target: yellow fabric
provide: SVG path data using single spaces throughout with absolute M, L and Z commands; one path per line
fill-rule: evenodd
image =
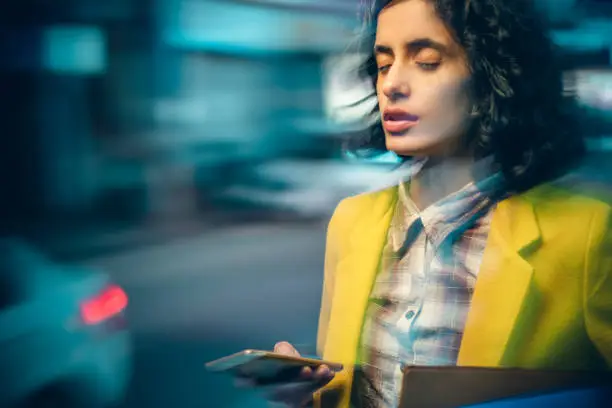
M 499 203 L 493 214 L 490 233 L 479 274 L 458 358 L 458 365 L 469 366 L 583 369 L 606 369 L 612 367 L 612 251 L 611 208 L 605 201 L 593 198 L 588 194 L 553 185 L 544 185 Z M 352 374 L 365 307 L 377 269 L 394 205 L 397 198 L 397 187 L 345 199 L 339 204 L 328 226 L 324 284 L 317 345 L 324 359 L 343 363 L 346 368 L 326 387 L 315 395 L 315 406 L 326 408 L 348 408 Z

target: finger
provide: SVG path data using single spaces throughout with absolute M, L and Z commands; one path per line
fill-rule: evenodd
M 313 375 L 313 379 L 317 381 L 319 381 L 333 378 L 334 374 L 330 368 L 326 365 L 320 365 L 316 370 Z
M 267 387 L 263 390 L 265 398 L 269 401 L 283 403 L 292 406 L 300 406 L 310 399 L 313 393 L 323 386 L 325 385 L 325 383 L 310 381 L 303 382 L 293 383 Z
M 281 342 L 279 342 L 275 344 L 274 348 L 274 352 L 285 355 L 290 356 L 300 357 L 300 353 L 289 343 L 285 341 Z
M 304 380 L 307 380 L 312 378 L 314 373 L 313 374 L 313 369 L 310 367 L 307 366 L 302 368 L 300 375 L 300 378 Z

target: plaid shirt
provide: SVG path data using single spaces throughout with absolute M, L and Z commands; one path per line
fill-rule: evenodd
M 389 229 L 387 243 L 382 256 L 380 270 L 374 283 L 363 326 L 360 347 L 361 370 L 355 375 L 353 406 L 372 408 L 392 408 L 398 407 L 403 365 L 455 365 L 474 287 L 489 231 L 490 218 L 495 202 L 494 197 L 502 184 L 501 175 L 495 175 L 478 183 L 473 183 L 420 212 L 405 190 L 405 184 L 401 183 L 398 188 L 399 200 Z

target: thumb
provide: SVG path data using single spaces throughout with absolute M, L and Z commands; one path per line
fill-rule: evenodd
M 275 344 L 274 348 L 274 352 L 284 355 L 296 357 L 300 357 L 300 353 L 289 343 L 285 341 L 281 342 L 279 342 Z

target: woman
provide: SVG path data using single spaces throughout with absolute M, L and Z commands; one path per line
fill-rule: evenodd
M 391 151 L 405 159 L 407 176 L 390 188 L 349 198 L 339 204 L 329 224 L 318 346 L 323 359 L 344 363 L 347 369 L 334 375 L 326 368 L 302 374 L 308 381 L 276 387 L 269 398 L 296 407 L 305 405 L 314 392 L 316 405 L 333 406 L 397 407 L 403 364 L 490 366 L 579 369 L 608 369 L 612 364 L 612 237 L 609 231 L 610 205 L 554 182 L 582 157 L 584 145 L 562 92 L 561 73 L 555 65 L 552 46 L 529 0 L 380 0 L 368 7 L 373 38 L 372 53 L 364 67 L 376 89 L 378 120 L 368 140 L 355 145 L 359 152 Z M 274 350 L 288 354 L 299 353 L 289 344 L 281 341 Z

